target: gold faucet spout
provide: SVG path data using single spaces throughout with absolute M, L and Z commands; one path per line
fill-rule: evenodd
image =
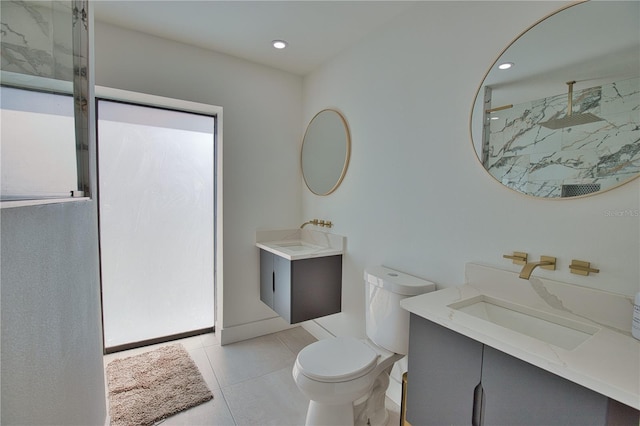
M 304 228 L 305 226 L 309 224 L 318 225 L 319 222 L 318 219 L 314 219 L 309 221 L 308 221 L 304 223 L 300 226 L 300 229 Z
M 540 262 L 534 262 L 526 263 L 522 269 L 519 278 L 524 279 L 529 279 L 533 271 L 536 267 L 540 267 L 544 269 L 555 270 L 556 268 L 556 258 L 548 256 L 541 256 Z

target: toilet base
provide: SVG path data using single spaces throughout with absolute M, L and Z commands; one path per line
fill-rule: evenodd
M 386 426 L 389 419 L 389 415 L 386 406 L 386 391 L 390 382 L 389 374 L 392 368 L 392 365 L 377 376 L 372 389 L 365 398 L 362 398 L 354 403 L 354 415 L 355 419 L 354 426 Z
M 385 405 L 386 397 L 386 393 L 389 383 L 389 375 L 392 365 L 378 375 L 371 390 L 364 396 L 356 401 L 351 403 L 341 404 L 324 404 L 314 401 L 310 401 L 307 413 L 305 426 L 385 426 L 389 420 L 389 415 Z
M 344 404 L 321 404 L 314 401 L 310 401 L 307 413 L 305 425 L 308 426 L 335 426 L 354 425 L 354 414 L 353 405 L 351 402 Z
M 382 406 L 373 411 L 369 411 L 369 415 L 366 415 L 365 411 L 361 412 L 365 415 L 354 419 L 354 408 L 353 404 L 332 405 L 325 405 L 314 402 L 310 402 L 306 417 L 305 426 L 383 426 L 387 425 L 389 418 L 388 410 L 384 406 L 384 401 Z M 356 406 L 355 410 L 359 409 Z

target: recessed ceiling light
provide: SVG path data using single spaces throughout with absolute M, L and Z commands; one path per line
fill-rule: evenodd
M 287 42 L 283 40 L 273 40 L 272 43 L 273 47 L 277 49 L 283 49 L 287 47 Z
M 499 65 L 498 66 L 499 69 L 504 70 L 511 69 L 509 68 L 513 67 L 514 63 L 510 62 L 506 62 Z

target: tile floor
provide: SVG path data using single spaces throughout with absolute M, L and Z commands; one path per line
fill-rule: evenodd
M 182 425 L 197 426 L 212 425 L 223 426 L 232 425 L 243 426 L 258 425 L 291 426 L 304 425 L 308 400 L 299 392 L 292 377 L 292 369 L 298 352 L 316 339 L 300 326 L 288 330 L 244 341 L 222 346 L 214 333 L 192 337 L 159 345 L 155 345 L 107 355 L 103 358 L 105 367 L 111 360 L 138 354 L 165 345 L 181 343 L 189 353 L 201 372 L 214 396 L 213 400 L 177 414 L 161 422 L 163 426 Z M 399 407 L 387 398 L 387 407 L 390 412 L 389 425 L 399 425 Z

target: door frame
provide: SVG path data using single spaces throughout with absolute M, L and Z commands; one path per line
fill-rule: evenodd
M 214 132 L 214 308 L 215 312 L 214 323 L 214 331 L 217 324 L 222 324 L 223 312 L 223 230 L 223 187 L 222 183 L 223 169 L 223 107 L 136 92 L 100 86 L 95 86 L 95 106 L 97 111 L 98 100 L 104 100 L 129 103 L 144 106 L 214 116 L 216 121 Z M 104 338 L 104 323 L 102 305 L 102 288 L 101 259 L 99 259 L 101 295 L 101 316 L 103 324 L 102 335 L 103 353 L 107 353 Z M 126 349 L 127 348 L 110 348 L 109 352 Z M 96 124 L 99 118 L 96 112 L 95 120 Z M 98 190 L 97 201 L 99 206 L 99 192 Z M 96 157 L 96 171 L 98 166 Z M 149 344 L 155 343 L 149 340 Z

